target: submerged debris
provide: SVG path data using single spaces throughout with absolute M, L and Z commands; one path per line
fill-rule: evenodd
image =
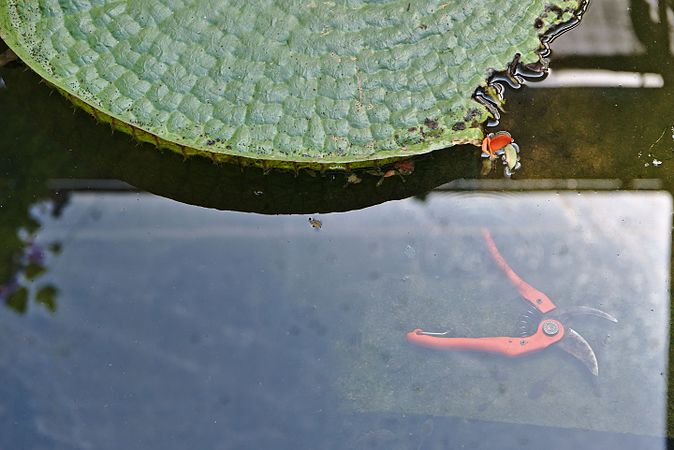
M 321 229 L 322 227 L 322 222 L 321 220 L 316 218 L 316 219 L 310 217 L 308 220 L 309 224 L 315 229 Z
M 368 170 L 365 172 L 371 175 L 380 177 L 379 181 L 377 182 L 376 187 L 381 186 L 385 178 L 389 178 L 396 175 L 400 177 L 403 182 L 405 181 L 405 176 L 409 176 L 413 173 L 415 168 L 415 164 L 413 160 L 409 159 L 397 162 L 388 168 L 385 172 L 381 169 Z
M 397 174 L 404 176 L 407 176 L 412 174 L 414 170 L 415 166 L 414 161 L 410 160 L 406 160 L 395 163 L 393 167 Z
M 395 163 L 391 168 L 384 172 L 380 170 L 372 171 L 367 172 L 376 176 L 380 176 L 380 179 L 376 185 L 378 187 L 383 183 L 384 179 L 397 175 L 400 177 L 403 182 L 405 181 L 404 177 L 410 175 L 414 172 L 415 164 L 413 160 L 405 160 Z
M 349 185 L 350 184 L 358 184 L 362 182 L 362 180 L 359 176 L 354 173 L 352 173 L 347 177 L 346 184 L 343 186 L 345 187 Z
M 492 171 L 494 167 L 493 160 L 487 159 L 483 159 L 482 166 L 480 173 L 481 176 L 485 176 L 489 175 Z

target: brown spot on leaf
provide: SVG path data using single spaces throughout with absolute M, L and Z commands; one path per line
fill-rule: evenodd
M 471 108 L 468 112 L 464 118 L 464 121 L 467 122 L 471 121 L 471 120 L 479 115 L 479 110 L 475 108 Z
M 425 126 L 429 128 L 430 130 L 434 130 L 438 128 L 438 121 L 430 118 L 426 118 L 424 122 Z
M 559 17 L 561 17 L 562 16 L 564 12 L 563 9 L 556 5 L 548 5 L 545 7 L 545 11 L 548 12 L 553 12 Z

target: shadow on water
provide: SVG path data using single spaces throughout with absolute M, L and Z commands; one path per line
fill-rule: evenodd
M 3 317 L 7 339 L 14 332 L 22 339 L 15 349 L 0 349 L 0 367 L 6 370 L 0 415 L 41 436 L 30 442 L 41 448 L 84 448 L 102 436 L 88 430 L 87 414 L 99 423 L 117 423 L 128 415 L 154 432 L 169 435 L 182 418 L 161 402 L 169 390 L 173 402 L 190 406 L 208 421 L 174 433 L 186 442 L 195 432 L 206 449 L 226 434 L 241 446 L 274 446 L 274 438 L 306 445 L 321 439 L 327 448 L 541 448 L 664 448 L 663 435 L 674 436 L 674 395 L 664 400 L 666 357 L 671 271 L 671 197 L 674 192 L 674 80 L 667 13 L 672 1 L 594 0 L 580 28 L 553 43 L 552 74 L 545 82 L 508 93 L 500 128 L 509 130 L 520 144 L 523 169 L 508 181 L 498 169 L 484 177 L 478 149 L 463 146 L 416 159 L 413 174 L 383 178 L 381 172 L 340 173 L 270 172 L 183 158 L 132 142 L 72 108 L 17 63 L 1 69 L 0 112 L 3 130 L 0 145 L 0 298 L 23 318 Z M 493 227 L 507 252 L 538 285 L 569 306 L 595 301 L 622 313 L 619 327 L 580 321 L 578 328 L 599 355 L 605 388 L 598 396 L 581 368 L 570 363 L 556 373 L 560 355 L 549 353 L 518 361 L 456 355 L 444 357 L 410 348 L 398 338 L 415 326 L 449 328 L 457 335 L 494 335 L 494 327 L 507 331 L 518 304 L 510 290 L 486 311 L 474 305 L 503 288 L 478 239 L 480 225 Z M 69 375 L 72 360 L 125 394 L 128 403 L 116 402 L 115 395 Z M 82 402 L 56 420 L 48 400 L 56 394 L 57 402 Z M 145 195 L 145 191 L 194 206 L 270 215 L 222 214 Z M 313 231 L 304 217 L 272 215 L 321 213 L 324 229 Z M 60 384 L 28 376 L 47 368 Z M 23 439 L 15 429 L 0 442 L 13 447 Z M 12 416 L 11 409 L 20 403 L 34 422 Z M 128 439 L 149 439 L 145 431 L 134 427 Z M 156 370 L 165 371 L 164 385 L 153 386 Z M 57 308 L 58 312 L 50 322 L 41 315 Z M 161 409 L 164 425 L 152 417 Z M 221 418 L 219 429 L 210 418 Z
M 413 176 L 382 178 L 383 170 L 359 171 L 357 182 L 349 182 L 349 173 L 336 172 L 320 173 L 305 170 L 295 173 L 284 171 L 271 171 L 267 173 L 260 169 L 216 164 L 205 158 L 185 158 L 169 151 L 158 151 L 150 145 L 136 143 L 124 134 L 110 132 L 107 125 L 97 124 L 85 113 L 73 110 L 59 95 L 52 93 L 45 85 L 38 85 L 38 78 L 17 65 L 2 72 L 8 87 L 2 93 L 3 99 L 0 111 L 5 129 L 12 129 L 11 138 L 5 142 L 8 153 L 4 162 L 12 167 L 22 161 L 24 165 L 35 164 L 33 176 L 41 175 L 53 179 L 119 179 L 139 189 L 191 204 L 219 209 L 270 214 L 345 211 L 363 208 L 389 200 L 404 198 L 426 192 L 450 179 L 468 175 L 475 177 L 479 172 L 479 161 L 474 158 L 475 148 L 471 146 L 460 147 L 451 152 L 439 152 L 417 160 Z M 91 189 L 97 186 L 69 181 L 65 189 Z M 35 129 L 26 127 L 25 117 L 31 117 L 40 125 Z M 29 156 L 26 146 L 38 153 Z M 39 167 L 49 167 L 49 174 Z

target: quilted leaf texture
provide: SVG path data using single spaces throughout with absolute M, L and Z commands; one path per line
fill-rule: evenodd
M 539 61 L 540 37 L 552 27 L 572 19 L 580 7 L 578 0 L 419 0 L 415 1 L 355 0 L 327 1 L 309 0 L 0 0 L 0 36 L 29 66 L 79 106 L 99 118 L 140 139 L 187 154 L 201 153 L 222 161 L 233 157 L 262 161 L 272 166 L 367 163 L 419 154 L 461 143 L 478 143 L 483 135 L 481 127 L 490 115 L 486 108 L 471 97 L 477 87 L 484 86 L 491 72 L 505 69 L 518 52 L 524 64 Z

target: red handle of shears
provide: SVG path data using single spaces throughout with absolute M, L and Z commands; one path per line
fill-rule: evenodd
M 565 331 L 561 323 L 555 320 L 548 320 L 541 323 L 536 333 L 530 336 L 521 338 L 515 337 L 493 337 L 471 338 L 450 338 L 425 334 L 422 329 L 415 329 L 407 334 L 407 340 L 418 345 L 438 349 L 480 351 L 500 354 L 511 357 L 519 356 L 544 349 L 562 339 Z M 543 330 L 544 323 L 552 323 L 558 327 L 555 335 L 548 335 Z
M 531 286 L 518 276 L 501 255 L 493 239 L 489 230 L 482 228 L 482 234 L 493 258 L 519 292 L 522 297 L 533 305 L 535 308 L 543 313 L 546 313 L 556 308 L 556 306 L 547 295 Z

